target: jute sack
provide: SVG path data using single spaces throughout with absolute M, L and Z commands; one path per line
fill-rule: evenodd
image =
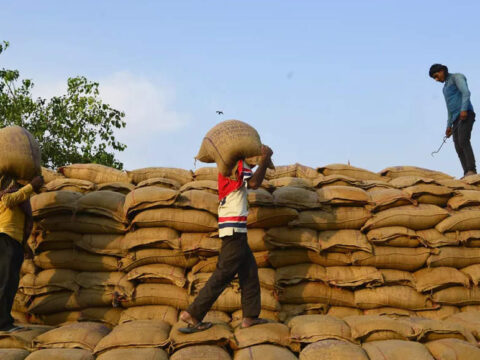
M 364 234 L 357 230 L 353 230 L 343 229 L 345 230 L 321 231 L 318 233 L 318 237 L 321 251 L 327 251 L 346 252 L 359 251 L 372 252 L 372 245 L 368 242 L 367 238 Z
M 339 306 L 346 306 L 353 307 L 355 306 L 354 293 L 346 289 L 334 288 L 319 282 L 308 282 L 306 283 L 302 283 L 286 287 L 280 292 L 279 298 L 280 302 L 292 304 L 313 303 L 322 303 Z
M 24 129 L 18 126 L 10 126 L 0 129 L 0 152 L 2 155 L 0 162 L 0 174 L 8 174 L 18 179 L 29 180 L 36 176 L 41 174 L 41 155 L 40 146 L 31 133 Z
M 320 207 L 317 194 L 315 191 L 303 188 L 291 186 L 284 186 L 276 189 L 273 193 L 274 202 L 276 206 L 282 206 L 291 207 L 297 209 L 311 209 Z
M 439 253 L 430 255 L 427 261 L 427 265 L 432 267 L 445 266 L 458 268 L 462 268 L 467 266 L 476 264 L 480 264 L 480 248 L 475 248 L 453 247 L 443 247 L 439 249 Z
M 433 184 L 420 184 L 412 186 L 403 189 L 404 193 L 405 192 L 420 203 L 431 204 L 442 206 L 446 206 L 449 198 L 453 195 L 453 190 L 447 187 Z
M 434 290 L 440 290 L 440 289 L 455 285 L 459 285 L 469 287 L 469 278 L 462 272 L 452 267 L 435 267 L 433 268 L 426 268 L 416 271 L 413 275 L 415 279 L 416 287 L 418 292 L 426 292 Z
M 439 184 L 432 178 L 416 176 L 399 176 L 401 177 L 397 177 L 390 180 L 389 184 L 395 187 L 395 188 L 402 189 L 410 187 L 417 185 L 434 185 Z
M 232 336 L 233 336 L 232 331 L 227 324 L 221 323 L 213 324 L 213 326 L 206 330 L 192 334 L 183 334 L 177 329 L 187 327 L 186 322 L 180 321 L 173 326 L 170 332 L 170 348 L 173 350 L 188 346 L 206 344 L 210 344 L 219 346 L 226 345 Z
M 477 287 L 480 282 L 480 264 L 474 264 L 460 269 L 461 272 L 467 276 L 472 283 Z
M 416 202 L 412 199 L 410 195 L 399 189 L 382 189 L 368 192 L 369 198 L 370 196 L 371 210 L 373 212 L 379 212 L 387 209 L 404 205 L 409 205 L 411 204 L 416 205 Z
M 401 308 L 409 310 L 421 310 L 435 307 L 427 296 L 419 293 L 410 287 L 397 285 L 398 286 L 385 286 L 369 289 L 360 289 L 355 291 L 354 296 L 356 306 L 362 309 L 370 309 L 380 307 L 392 307 Z
M 128 250 L 126 246 L 126 241 L 124 235 L 112 234 L 82 234 L 81 239 L 77 239 L 73 242 L 77 247 L 91 253 L 104 255 L 119 256 L 123 256 L 127 254 Z
M 467 176 L 461 180 L 464 182 L 471 185 L 476 185 L 480 184 L 480 176 L 478 174 Z
M 182 185 L 187 183 L 193 181 L 193 174 L 190 170 L 186 170 L 177 168 L 155 167 L 148 167 L 127 172 L 130 179 L 134 184 L 138 184 L 143 181 L 155 178 L 164 178 L 174 180 Z
M 77 179 L 90 181 L 96 184 L 116 182 L 129 182 L 128 176 L 126 172 L 122 171 L 102 165 L 96 164 L 74 164 L 62 167 L 57 170 L 62 174 L 68 178 L 72 178 Z
M 455 212 L 449 217 L 437 224 L 436 229 L 443 233 L 451 231 L 479 230 L 480 230 L 480 210 L 460 210 L 462 211 Z
M 329 186 L 317 189 L 318 201 L 322 204 L 336 205 L 338 206 L 342 205 L 361 206 L 365 205 L 370 201 L 369 196 L 367 192 L 363 189 L 350 186 Z
M 23 331 L 17 331 L 12 333 L 8 333 L 4 332 L 0 333 L 0 349 L 15 348 L 29 350 L 33 350 L 32 340 L 38 336 L 52 329 L 51 327 L 47 326 L 40 326 L 34 325 L 29 327 Z
M 146 348 L 161 347 L 167 345 L 170 328 L 169 324 L 163 321 L 149 320 L 138 320 L 136 321 L 132 321 L 121 324 L 114 328 L 111 333 L 102 339 L 97 345 L 95 349 L 95 353 L 97 356 L 109 350 L 117 348 Z
M 343 320 L 327 315 L 301 315 L 293 318 L 288 321 L 288 326 L 290 329 L 290 340 L 294 343 L 312 343 L 323 340 L 334 339 L 352 341 L 351 333 L 349 325 Z
M 357 308 L 346 307 L 340 306 L 331 306 L 326 313 L 328 315 L 336 318 L 343 319 L 348 316 L 363 315 L 363 310 L 361 310 Z
M 282 359 L 283 360 L 296 360 L 298 359 L 291 351 L 284 347 L 275 345 L 267 344 L 263 344 L 261 345 L 257 345 L 237 350 L 234 355 L 233 360 L 249 360 L 253 359 L 272 360 Z M 172 357 L 173 360 L 178 360 L 176 359 Z M 187 360 L 187 358 L 184 359 Z
M 304 248 L 319 252 L 320 248 L 317 231 L 306 228 L 299 228 L 277 227 L 275 228 L 267 229 L 265 241 L 272 247 L 285 248 L 293 247 L 296 248 Z
M 447 360 L 452 359 L 452 360 L 461 359 L 475 359 L 480 358 L 480 350 L 478 347 L 460 339 L 447 338 L 428 342 L 425 345 L 435 359 L 443 360 L 443 359 Z
M 391 307 L 382 307 L 378 308 L 370 309 L 363 310 L 363 315 L 386 316 L 396 319 L 399 318 L 404 318 L 414 316 L 416 316 L 416 312 L 414 311 L 403 309 Z
M 459 242 L 458 240 L 447 237 L 436 229 L 432 228 L 433 229 L 419 230 L 415 233 L 421 238 L 421 241 L 425 246 L 433 248 L 439 247 L 450 246 L 457 246 Z
M 38 271 L 33 261 L 33 259 L 24 259 L 24 260 L 21 267 L 20 274 L 22 276 L 28 274 L 36 274 Z
M 243 311 L 241 310 L 237 310 L 231 314 L 231 320 L 230 325 L 232 328 L 236 328 L 242 324 L 243 320 Z M 259 315 L 260 318 L 269 320 L 271 322 L 279 322 L 278 312 L 274 311 L 266 310 L 262 309 Z M 222 313 L 225 314 L 227 313 Z
M 185 208 L 189 208 L 201 210 L 205 210 L 217 216 L 218 212 L 218 206 L 219 204 L 218 195 L 212 193 L 208 191 L 202 190 L 197 190 L 188 190 L 181 193 L 175 202 L 175 206 Z
M 435 360 L 424 345 L 420 343 L 412 341 L 398 340 L 385 340 L 383 341 L 375 341 L 366 343 L 362 345 L 370 360 L 402 360 L 406 359 L 425 360 Z
M 407 319 L 395 319 L 388 316 L 370 315 L 363 315 L 359 316 L 352 316 L 344 318 L 344 320 L 351 330 L 351 335 L 354 340 L 364 343 L 373 341 L 399 339 L 400 340 L 414 340 L 420 333 L 420 329 Z
M 44 185 L 46 192 L 61 191 L 69 191 L 81 193 L 87 193 L 95 190 L 96 188 L 95 184 L 89 181 L 76 179 L 63 178 L 59 178 L 49 182 Z
M 331 175 L 343 175 L 351 177 L 358 180 L 383 180 L 382 176 L 364 169 L 359 168 L 344 164 L 332 164 L 321 167 L 318 167 L 317 170 L 320 173 L 326 176 Z
M 97 357 L 97 360 L 117 360 L 121 359 L 136 360 L 168 360 L 168 355 L 166 351 L 162 349 L 158 348 L 133 348 L 131 349 L 114 349 L 106 352 Z
M 388 183 L 388 180 L 364 180 L 360 182 L 358 186 L 368 192 L 376 191 L 384 189 L 390 189 L 394 187 Z
M 480 305 L 465 305 L 467 306 L 463 306 L 459 307 L 459 308 L 461 312 L 469 312 L 480 311 Z
M 230 314 L 221 311 L 211 310 L 212 311 L 208 311 L 204 318 L 204 321 L 215 323 L 222 323 L 229 324 L 232 320 Z M 231 323 L 230 326 L 232 327 Z
M 35 264 L 42 269 L 49 269 L 60 268 L 81 271 L 115 271 L 118 267 L 118 262 L 117 258 L 112 256 L 98 255 L 91 254 L 80 250 L 57 250 L 55 251 L 48 251 L 41 253 L 34 258 Z
M 455 338 L 467 341 L 473 344 L 477 345 L 475 338 L 470 331 L 466 329 L 463 325 L 445 320 L 434 320 L 416 317 L 410 319 L 411 322 L 420 329 L 420 333 L 418 337 L 418 341 L 425 342 L 448 338 Z
M 312 180 L 312 185 L 316 188 L 321 188 L 331 186 L 343 186 L 360 187 L 362 184 L 362 180 L 358 180 L 351 177 L 338 174 L 336 174 L 325 176 L 320 174 Z
M 32 213 L 34 217 L 44 217 L 62 213 L 73 214 L 77 206 L 77 202 L 83 195 L 79 193 L 70 191 L 58 191 L 54 192 L 47 192 L 35 195 L 31 199 Z
M 69 232 L 45 232 L 41 231 L 39 232 L 32 232 L 32 234 L 28 241 L 29 245 L 31 246 L 32 250 L 36 250 L 37 253 L 44 251 L 51 250 L 74 249 L 74 243 L 81 240 L 82 235 L 77 233 Z
M 142 181 L 138 183 L 135 187 L 136 189 L 144 187 L 155 186 L 163 188 L 165 188 L 177 190 L 181 188 L 182 184 L 177 181 L 170 179 L 160 177 L 158 178 L 153 178 Z
M 446 305 L 444 305 L 440 307 L 441 308 L 430 310 L 426 310 L 416 311 L 415 313 L 417 317 L 425 318 L 435 320 L 444 320 L 451 316 L 455 314 L 460 313 L 460 311 L 458 307 Z
M 449 199 L 448 203 L 448 207 L 452 209 L 457 210 L 463 207 L 467 206 L 471 206 L 480 205 L 480 191 L 476 190 L 456 190 L 453 197 Z
M 40 229 L 48 231 L 68 231 L 85 234 L 88 233 L 115 234 L 121 234 L 126 233 L 127 229 L 124 223 L 112 220 L 112 219 L 104 217 L 89 215 L 82 215 L 73 216 L 69 215 L 61 215 L 50 217 L 43 219 L 37 223 Z
M 80 285 L 84 289 L 109 289 L 115 292 L 123 298 L 131 298 L 134 291 L 134 283 L 130 282 L 125 273 L 121 272 L 79 272 L 75 278 L 75 282 Z
M 298 217 L 298 212 L 294 209 L 286 207 L 277 207 L 273 208 L 267 207 L 254 207 L 249 210 L 249 213 L 247 219 L 247 226 L 250 228 L 265 228 L 285 226 Z
M 213 256 L 200 261 L 192 267 L 192 273 L 205 272 L 213 272 L 217 265 L 218 260 L 218 256 Z M 262 268 L 270 266 L 269 259 L 269 255 L 267 251 L 264 252 L 259 252 L 253 253 L 256 263 L 258 268 Z
M 446 232 L 444 235 L 455 243 L 459 242 L 463 245 L 470 247 L 480 247 L 480 230 L 470 230 L 472 231 L 466 230 L 468 231 L 464 231 Z
M 195 181 L 201 181 L 205 180 L 214 181 L 216 182 L 218 179 L 218 169 L 215 167 L 202 167 L 197 169 L 196 169 L 193 176 Z
M 368 241 L 376 245 L 382 246 L 383 245 L 387 246 L 400 247 L 418 247 L 420 244 L 420 238 L 417 233 L 413 230 L 400 226 L 391 226 L 387 227 L 382 227 L 370 230 L 366 234 Z
M 37 324 L 42 325 L 56 326 L 60 326 L 78 322 L 81 318 L 81 311 L 76 310 L 74 311 L 64 311 L 56 312 L 49 314 L 31 314 L 29 322 Z
M 460 312 L 453 314 L 446 318 L 447 322 L 454 323 L 461 325 L 473 334 L 477 340 L 480 339 L 480 312 L 476 311 L 470 311 L 468 312 Z
M 282 304 L 280 312 L 278 314 L 278 319 L 283 322 L 287 322 L 291 318 L 300 315 L 310 315 L 325 314 L 330 305 L 315 303 L 307 304 L 303 304 Z
M 4 360 L 24 360 L 30 353 L 29 351 L 22 349 L 0 349 L 0 358 Z
M 265 178 L 268 180 L 281 178 L 286 177 L 297 177 L 297 164 L 291 164 L 293 165 L 288 165 L 276 166 L 275 169 L 267 169 Z M 316 174 L 314 175 L 318 176 L 318 173 L 314 170 Z
M 439 179 L 435 181 L 441 185 L 446 186 L 452 189 L 457 190 L 476 190 L 478 189 L 474 186 L 467 183 L 462 180 L 454 179 Z
M 301 282 L 308 281 L 321 281 L 326 282 L 327 278 L 326 269 L 325 267 L 320 265 L 308 263 L 303 263 L 305 264 L 300 264 L 281 267 L 275 271 L 275 282 L 277 286 L 282 287 L 289 285 L 297 284 Z
M 313 184 L 312 180 L 303 178 L 292 177 L 286 176 L 287 177 L 282 177 L 269 180 L 269 184 L 274 187 L 276 188 L 285 187 L 294 187 L 313 190 Z M 317 175 L 315 176 L 318 176 L 318 172 Z
M 379 173 L 382 175 L 393 179 L 402 176 L 413 176 L 434 179 L 434 180 L 441 179 L 452 179 L 451 176 L 440 172 L 413 166 L 397 166 L 393 167 L 386 168 Z
M 391 226 L 403 226 L 415 230 L 421 230 L 431 228 L 433 227 L 448 216 L 448 212 L 445 210 L 435 205 L 427 204 L 420 204 L 419 206 L 407 205 L 388 209 L 374 214 L 372 218 L 368 220 L 362 228 L 362 231 L 366 231 L 377 228 Z
M 376 269 L 376 268 L 368 266 L 330 266 L 325 268 L 326 270 L 326 281 L 330 286 L 345 287 L 372 286 L 382 285 L 384 281 L 381 272 Z
M 255 189 L 257 190 L 249 189 L 247 191 L 247 199 L 249 206 L 255 207 L 258 206 L 266 206 L 266 207 L 270 206 L 270 207 L 274 206 L 274 200 L 273 196 L 270 192 L 265 189 L 261 188 Z
M 119 192 L 107 191 L 97 191 L 85 195 L 77 200 L 77 212 L 88 214 L 94 216 L 100 216 L 110 218 L 118 222 L 124 222 L 125 218 L 123 210 L 125 199 L 125 195 Z
M 253 229 L 248 229 L 248 242 L 249 246 L 253 252 L 258 252 L 265 251 L 267 250 L 266 241 L 266 233 L 265 229 L 257 228 Z
M 231 358 L 227 351 L 225 351 L 222 347 L 213 345 L 193 345 L 178 350 L 170 356 L 170 360 L 189 360 L 197 358 L 198 359 L 204 359 L 227 360 L 231 360 Z
M 181 250 L 186 254 L 194 254 L 198 256 L 206 256 L 206 257 L 218 255 L 220 251 L 222 244 L 222 240 L 219 238 L 212 235 L 214 234 L 200 233 L 183 233 L 180 240 L 181 246 Z
M 352 229 L 360 229 L 370 217 L 370 212 L 363 207 L 339 207 L 326 210 L 309 210 L 300 212 L 297 220 L 293 221 L 288 225 L 300 227 L 305 227 L 318 230 L 329 230 Z
M 106 307 L 119 306 L 120 302 L 123 300 L 121 296 L 115 292 L 112 288 L 105 287 L 103 288 L 97 288 L 85 289 L 81 288 L 79 292 L 75 294 L 77 301 L 81 309 L 92 307 Z
M 324 266 L 340 266 L 352 264 L 351 256 L 350 254 L 342 253 L 317 253 L 317 252 L 304 249 L 290 249 L 288 250 L 273 250 L 268 253 L 268 260 L 274 268 L 278 268 L 291 265 L 306 263 L 313 263 Z
M 184 253 L 180 250 L 158 249 L 155 248 L 151 249 L 141 249 L 136 251 L 132 251 L 119 262 L 119 266 L 122 271 L 128 272 L 134 268 L 139 266 L 151 264 L 160 263 L 186 268 L 190 268 L 196 264 L 199 260 L 198 257 L 192 256 L 186 257 Z
M 199 190 L 206 191 L 212 194 L 217 194 L 218 196 L 218 182 L 216 177 L 215 180 L 195 180 L 191 182 L 187 183 L 182 186 L 181 185 L 180 192 L 182 193 L 191 190 Z
M 124 302 L 122 306 L 127 307 L 149 305 L 166 305 L 175 307 L 183 310 L 187 308 L 189 304 L 189 299 L 187 290 L 174 285 L 166 284 L 147 283 L 145 284 L 139 284 L 136 288 L 134 296 L 132 300 Z
M 227 287 L 224 291 L 218 298 L 211 308 L 213 310 L 228 312 L 233 312 L 238 310 L 242 308 L 241 299 L 241 293 L 231 287 Z M 277 311 L 280 309 L 280 305 L 276 297 L 275 293 L 271 290 L 261 288 L 261 308 L 271 311 Z M 192 302 L 194 297 L 191 297 Z
M 139 228 L 134 231 L 130 231 L 125 235 L 124 242 L 126 249 L 130 250 L 144 247 L 168 249 L 180 249 L 180 234 L 176 230 L 166 227 L 157 227 L 153 228 Z
M 57 170 L 47 168 L 42 166 L 41 169 L 41 175 L 44 179 L 45 184 L 47 184 L 52 181 L 56 179 L 60 179 L 65 177 L 64 176 L 56 171 Z
M 230 344 L 233 349 L 239 349 L 262 344 L 273 344 L 286 347 L 290 345 L 290 332 L 288 327 L 281 323 L 266 323 L 242 329 L 240 326 L 235 330 L 234 337 Z
M 375 246 L 374 249 L 373 254 L 361 251 L 353 253 L 351 257 L 352 264 L 360 266 L 373 266 L 380 269 L 389 269 L 411 271 L 417 270 L 424 266 L 431 253 L 431 250 L 426 248 L 408 248 L 384 246 Z
M 195 210 L 186 210 L 174 208 L 158 208 L 144 211 L 136 215 L 131 222 L 132 225 L 140 227 L 170 227 L 176 230 L 184 232 L 209 232 L 216 231 L 218 227 L 217 220 L 213 215 L 205 211 Z
M 201 162 L 210 163 L 217 162 L 218 171 L 225 176 L 230 176 L 233 169 L 239 160 L 260 155 L 262 146 L 259 134 L 253 127 L 243 122 L 236 120 L 227 120 L 216 125 L 207 133 L 202 142 L 199 152 L 195 158 Z
M 315 179 L 319 174 L 316 169 L 297 163 L 295 164 L 296 168 L 296 176 L 297 178 L 308 179 Z
M 104 337 L 110 333 L 110 329 L 104 325 L 92 322 L 81 322 L 79 323 L 74 323 L 57 328 L 44 333 L 38 336 L 33 340 L 33 344 L 37 349 L 48 348 L 78 348 L 93 351 L 98 342 Z
M 123 211 L 125 216 L 130 216 L 144 210 L 159 207 L 166 207 L 173 204 L 179 194 L 178 190 L 154 186 L 144 187 L 138 188 L 132 191 L 126 196 Z
M 339 340 L 324 340 L 310 344 L 303 349 L 300 354 L 299 359 L 304 360 L 332 359 L 336 359 L 340 360 L 344 359 L 369 360 L 369 358 L 361 346 L 353 344 L 350 342 Z
M 95 358 L 92 352 L 88 350 L 82 349 L 44 349 L 35 351 L 28 356 L 25 360 L 94 360 Z
M 480 290 L 478 287 L 466 288 L 462 286 L 454 286 L 444 289 L 440 290 L 436 292 L 432 295 L 432 300 L 436 303 L 450 305 L 461 306 L 472 305 L 476 305 L 480 304 Z
M 112 183 L 107 183 L 99 184 L 97 188 L 98 191 L 111 191 L 120 193 L 124 195 L 126 195 L 130 192 L 135 189 L 135 185 L 125 182 L 110 182 Z
M 133 281 L 135 280 L 140 282 L 151 283 L 160 283 L 171 284 L 175 285 L 179 287 L 184 287 L 186 283 L 185 270 L 182 268 L 169 265 L 165 264 L 151 264 L 134 268 L 126 275 L 128 280 Z
M 122 311 L 119 321 L 120 324 L 126 322 L 137 320 L 161 320 L 166 322 L 172 326 L 177 322 L 178 314 L 178 310 L 172 306 L 164 305 L 147 305 L 143 306 L 138 306 L 130 307 Z
M 105 324 L 111 328 L 117 326 L 123 309 L 119 308 L 105 307 L 89 307 L 80 311 L 80 316 L 79 321 L 85 321 L 100 322 Z
M 63 290 L 78 291 L 79 287 L 75 281 L 76 273 L 75 271 L 66 269 L 47 269 L 49 270 L 40 271 L 37 275 L 33 274 L 27 274 L 21 278 L 18 290 L 27 295 L 35 296 Z

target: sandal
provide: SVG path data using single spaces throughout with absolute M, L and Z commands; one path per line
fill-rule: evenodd
M 191 334 L 199 332 L 204 331 L 212 327 L 212 323 L 210 322 L 198 322 L 198 323 L 194 325 L 189 323 L 187 327 L 179 328 L 178 331 L 184 334 Z
M 245 329 L 250 327 L 252 326 L 264 324 L 268 323 L 268 320 L 261 318 L 257 318 L 253 319 L 249 326 L 243 326 L 243 321 L 242 324 L 240 327 L 241 329 Z

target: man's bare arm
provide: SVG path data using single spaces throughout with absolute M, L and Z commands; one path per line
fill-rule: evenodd
M 260 164 L 259 164 L 257 169 L 253 175 L 248 181 L 248 187 L 251 189 L 258 189 L 261 185 L 264 179 L 269 161 L 274 152 L 267 146 L 263 145 L 262 148 L 262 152 Z

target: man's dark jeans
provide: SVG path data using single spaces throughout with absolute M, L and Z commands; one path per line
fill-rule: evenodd
M 241 299 L 242 303 L 243 317 L 258 317 L 261 309 L 261 298 L 258 271 L 255 259 L 247 241 L 247 233 L 234 233 L 233 236 L 222 237 L 222 247 L 219 256 L 216 268 L 206 284 L 201 290 L 194 301 L 186 311 L 197 320 L 201 321 L 216 300 L 238 273 L 241 290 Z
M 468 171 L 472 171 L 476 173 L 476 168 L 475 159 L 472 147 L 470 142 L 472 129 L 475 118 L 475 113 L 470 111 L 468 113 L 468 117 L 464 120 L 457 119 L 453 124 L 453 139 L 455 146 L 455 148 L 459 158 L 465 175 Z
M 14 320 L 11 315 L 11 312 L 15 296 L 19 285 L 20 271 L 24 258 L 24 254 L 22 246 L 19 242 L 11 238 L 7 234 L 0 233 L 0 330 L 10 328 L 13 324 Z

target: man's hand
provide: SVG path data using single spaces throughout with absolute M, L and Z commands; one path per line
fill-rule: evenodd
M 466 120 L 468 116 L 468 112 L 466 111 L 461 111 L 460 114 L 459 118 L 461 121 Z
M 445 135 L 448 139 L 452 134 L 452 128 L 450 127 L 449 126 L 446 130 Z
M 43 185 L 44 184 L 44 180 L 42 176 L 37 176 L 32 180 L 30 184 L 32 185 L 34 191 L 38 193 Z

